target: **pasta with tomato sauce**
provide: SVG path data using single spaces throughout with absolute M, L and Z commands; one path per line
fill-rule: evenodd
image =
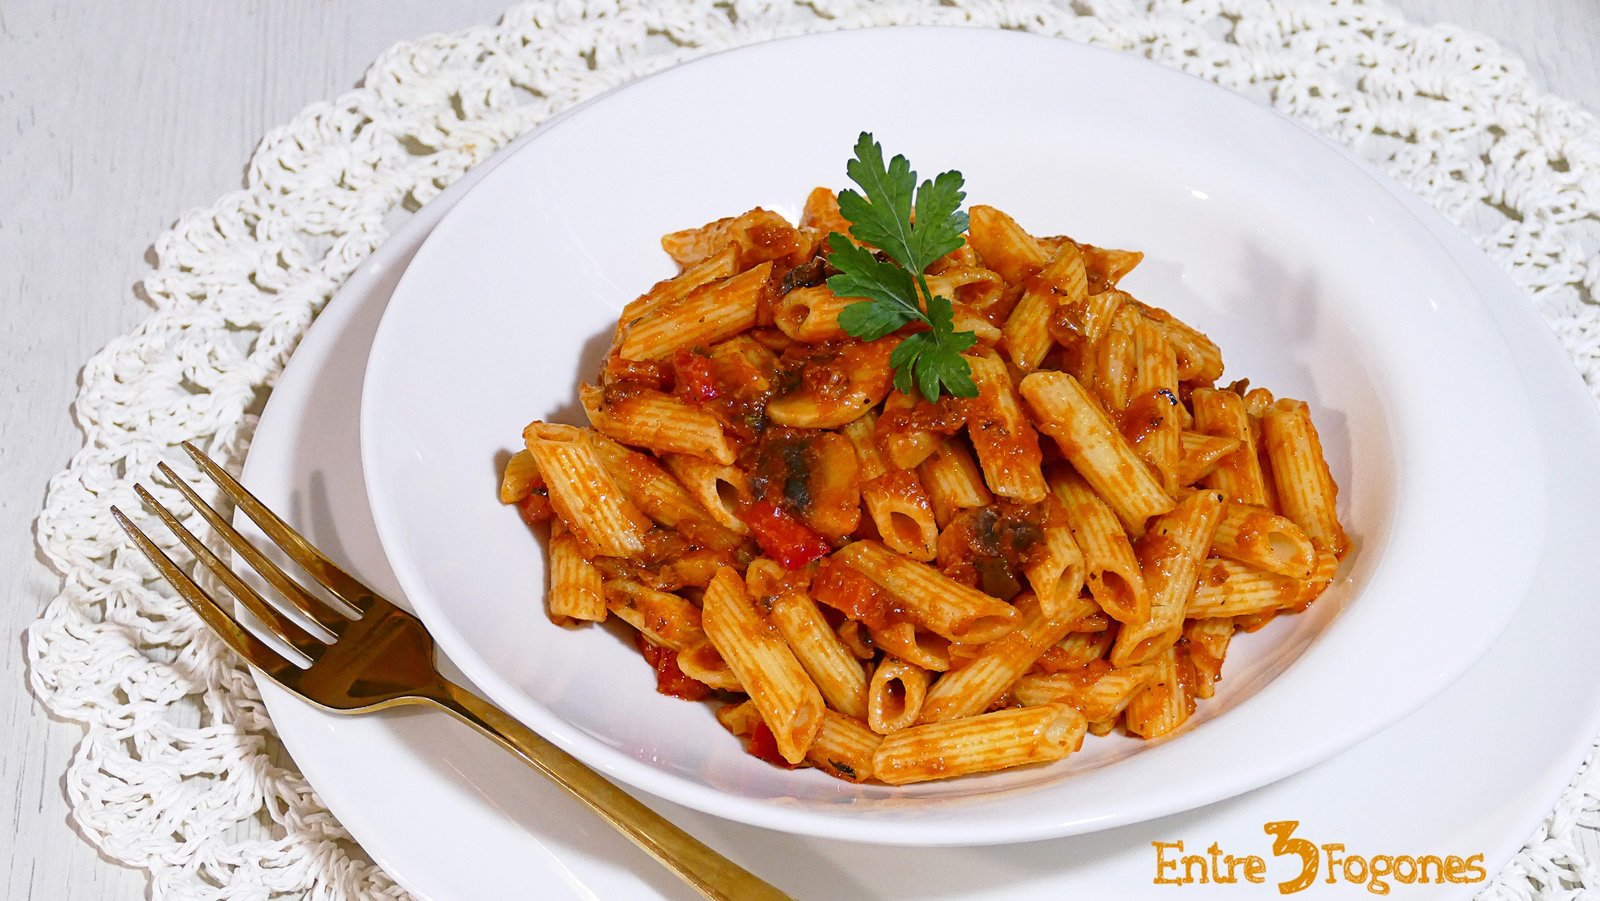
M 627 305 L 595 382 L 580 389 L 588 428 L 533 422 L 504 471 L 500 499 L 552 531 L 550 617 L 564 626 L 616 617 L 629 625 L 662 693 L 718 704 L 719 718 L 755 755 L 783 766 L 813 766 L 841 779 L 901 784 L 1058 760 L 1078 749 L 1086 733 L 1158 737 L 1175 732 L 1214 689 L 1231 636 L 1304 609 L 1332 580 L 1349 543 L 1336 517 L 1336 490 L 1306 405 L 1241 381 L 1223 385 L 1221 352 L 1204 334 L 1121 287 L 1143 255 L 1028 232 L 1001 210 L 974 205 L 963 244 L 927 268 L 928 289 L 950 299 L 955 325 L 975 336 L 965 354 L 976 397 L 899 392 L 890 357 L 920 326 L 914 323 L 873 341 L 850 336 L 838 319 L 855 300 L 832 292 L 826 236 L 849 231 L 832 190 L 816 189 L 797 225 L 763 208 L 668 235 L 661 242 L 681 269 Z

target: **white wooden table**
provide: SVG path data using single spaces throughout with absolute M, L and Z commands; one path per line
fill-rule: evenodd
M 61 778 L 80 729 L 50 720 L 26 689 L 20 635 L 59 585 L 34 549 L 32 525 L 47 483 L 81 444 L 69 411 L 81 363 L 109 340 L 132 329 L 149 311 L 133 287 L 147 269 L 150 242 L 182 213 L 239 186 L 246 161 L 260 136 L 314 101 L 331 98 L 355 84 L 370 60 L 395 41 L 495 20 L 509 0 L 269 0 L 227 5 L 201 0 L 0 0 L 0 606 L 0 625 L 9 649 L 0 653 L 0 898 L 140 898 L 148 891 L 144 875 L 108 863 L 71 831 Z M 1448 22 L 1492 36 L 1524 59 L 1540 85 L 1600 112 L 1600 0 L 1398 0 L 1398 6 L 1418 22 Z

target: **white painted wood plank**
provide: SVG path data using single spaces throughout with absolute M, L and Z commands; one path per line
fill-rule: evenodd
M 30 527 L 48 478 L 64 465 L 82 439 L 67 414 L 82 362 L 108 340 L 129 330 L 148 313 L 131 288 L 146 271 L 148 243 L 183 212 L 239 186 L 248 155 L 260 136 L 314 101 L 331 98 L 355 83 L 370 59 L 396 41 L 494 20 L 508 0 L 348 0 L 264 0 L 249 4 L 218 4 L 204 0 L 128 0 L 117 4 L 77 0 L 6 0 L 0 7 L 0 604 L 0 626 L 10 645 L 0 656 L 0 836 L 0 898 L 136 898 L 146 891 L 143 875 L 108 864 L 70 831 L 60 779 L 80 729 L 51 721 L 24 688 L 19 636 L 58 585 L 36 556 Z M 1542 85 L 1600 111 L 1600 2 L 1579 0 L 1397 0 L 1398 7 L 1420 22 L 1447 21 L 1491 35 L 1524 58 Z

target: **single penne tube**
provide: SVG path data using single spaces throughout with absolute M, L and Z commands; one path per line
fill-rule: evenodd
M 1222 664 L 1232 637 L 1236 630 L 1232 617 L 1211 617 L 1186 621 L 1183 633 L 1189 658 L 1195 672 L 1193 690 L 1196 698 L 1205 699 L 1214 696 L 1216 682 L 1220 680 Z
M 1085 631 L 1076 628 L 1057 643 L 1054 649 L 1047 652 L 1052 663 L 1062 670 L 1083 666 L 1093 661 L 1102 659 L 1115 639 L 1115 632 L 1111 630 Z
M 1110 423 L 1106 414 L 1070 374 L 1040 370 L 1023 379 L 1020 392 L 1038 418 L 1040 430 L 1054 439 L 1069 462 L 1112 508 L 1130 532 L 1142 532 L 1146 519 L 1173 509 L 1173 501 L 1150 470 Z
M 1293 603 L 1283 609 L 1290 612 L 1304 610 L 1330 585 L 1335 577 L 1340 559 L 1330 552 L 1318 550 L 1315 565 L 1311 576 L 1301 584 L 1299 593 Z
M 1172 511 L 1157 518 L 1136 548 L 1150 600 L 1150 616 L 1145 622 L 1126 625 L 1121 629 L 1110 653 L 1110 662 L 1116 666 L 1128 666 L 1149 661 L 1178 640 L 1191 596 L 1195 594 L 1201 567 L 1221 517 L 1224 505 L 1221 493 L 1212 489 L 1191 494 Z
M 859 783 L 872 778 L 872 758 L 882 738 L 859 719 L 830 710 L 824 710 L 822 726 L 806 757 L 808 763 L 838 778 Z
M 609 580 L 604 583 L 604 595 L 607 608 L 658 645 L 680 651 L 705 639 L 701 610 L 689 601 L 677 595 L 656 590 L 630 580 Z
M 873 757 L 874 777 L 891 786 L 1060 760 L 1080 747 L 1088 724 L 1082 714 L 1068 705 L 1048 704 L 1031 707 L 1010 708 L 981 715 L 902 729 L 885 737 Z
M 733 463 L 734 450 L 716 417 L 680 398 L 647 389 L 610 395 L 603 389 L 585 385 L 578 389 L 578 397 L 596 432 L 629 445 L 648 448 L 659 454 L 687 454 L 721 463 Z
M 983 313 L 1002 299 L 1005 292 L 1004 280 L 997 272 L 976 265 L 956 264 L 925 277 L 930 294 L 951 299 L 956 308 L 954 316 L 957 329 L 964 330 L 962 309 L 966 309 L 968 315 L 987 326 L 987 331 L 980 328 L 977 335 L 979 341 L 1000 339 L 1000 333 L 983 317 Z
M 938 528 L 931 500 L 916 473 L 903 470 L 891 470 L 877 442 L 876 416 L 869 412 L 841 429 L 855 450 L 862 498 L 868 513 L 884 543 L 893 550 L 919 560 L 931 560 L 935 557 Z
M 835 630 L 841 644 L 857 658 L 864 661 L 869 661 L 875 658 L 877 653 L 877 643 L 867 627 L 857 620 L 845 619 Z M 948 649 L 948 643 L 940 637 L 939 641 L 944 643 L 944 647 Z M 944 664 L 948 666 L 947 656 Z M 913 639 L 912 646 L 917 645 Z
M 1010 285 L 1021 285 L 1045 266 L 1050 258 L 1047 251 L 1036 239 L 1020 227 L 1012 217 L 994 207 L 980 204 L 969 207 L 969 228 L 968 241 L 982 260 L 984 266 L 998 273 Z
M 1145 582 L 1132 546 L 1117 516 L 1082 477 L 1069 467 L 1053 467 L 1048 480 L 1055 498 L 1061 503 L 1067 524 L 1084 559 L 1085 581 L 1094 599 L 1109 616 L 1121 623 L 1140 623 L 1149 617 L 1149 600 Z
M 1178 398 L 1178 377 L 1172 346 L 1156 326 L 1141 317 L 1134 325 L 1133 333 L 1136 364 L 1131 398 L 1122 415 L 1122 432 L 1140 456 L 1155 469 L 1165 489 L 1170 493 L 1178 486 L 1177 471 L 1182 449 L 1181 440 L 1183 408 Z
M 1102 339 L 1095 347 L 1092 382 L 1088 383 L 1106 410 L 1120 413 L 1132 399 L 1132 384 L 1137 371 L 1137 350 L 1131 324 L 1136 317 L 1126 312 L 1125 308 L 1119 310 Z
M 1088 293 L 1083 259 L 1077 244 L 1066 240 L 1056 251 L 1050 260 L 1035 277 L 1025 281 L 1023 293 L 1007 319 L 1003 332 L 1008 353 L 1017 368 L 1025 372 L 1037 370 L 1053 343 L 1050 326 L 1057 309 L 1063 304 L 1080 304 Z
M 1085 260 L 1088 281 L 1093 291 L 1102 292 L 1114 289 L 1121 279 L 1134 269 L 1144 258 L 1144 252 L 1100 247 L 1085 244 L 1080 247 Z
M 894 657 L 886 657 L 873 671 L 867 694 L 867 724 L 872 731 L 881 735 L 909 727 L 916 723 L 922 710 L 929 680 L 928 671 L 916 665 Z
M 936 526 L 941 529 L 948 525 L 954 515 L 962 510 L 985 506 L 992 502 L 992 496 L 984 482 L 980 468 L 963 441 L 957 436 L 951 436 L 943 441 L 932 454 L 917 467 L 918 474 L 928 493 L 933 508 Z
M 825 705 L 821 694 L 784 640 L 774 631 L 756 609 L 740 576 L 732 569 L 721 570 L 706 589 L 702 601 L 702 623 L 705 633 L 751 698 L 775 738 L 781 756 L 792 765 L 801 762 L 820 728 Z
M 748 533 L 750 527 L 737 515 L 736 510 L 752 501 L 747 473 L 732 465 L 722 464 L 699 457 L 681 454 L 665 454 L 661 459 L 673 476 L 713 520 L 733 533 L 741 535 Z
M 1129 700 L 1124 711 L 1124 718 L 1127 730 L 1148 740 L 1175 732 L 1188 718 L 1195 708 L 1192 671 L 1187 661 L 1181 658 L 1176 648 L 1168 646 L 1149 662 L 1156 668 L 1154 676 L 1148 685 Z
M 1202 486 L 1222 491 L 1229 500 L 1253 505 L 1270 506 L 1264 475 L 1258 461 L 1256 445 L 1243 399 L 1235 392 L 1221 389 L 1197 388 L 1190 395 L 1195 430 L 1206 435 L 1238 441 L 1237 449 L 1218 460 L 1213 469 L 1198 481 Z
M 861 298 L 841 297 L 833 293 L 826 284 L 790 290 L 778 298 L 774 306 L 774 321 L 778 328 L 794 340 L 806 343 L 815 343 L 846 338 L 847 334 L 838 322 L 839 314 L 848 306 L 862 302 Z
M 857 476 L 863 483 L 879 477 L 889 471 L 884 455 L 877 442 L 877 415 L 869 411 L 844 426 L 840 430 L 850 442 L 857 458 Z
M 979 396 L 967 402 L 967 431 L 990 492 L 1021 503 L 1039 503 L 1049 492 L 1041 470 L 1042 457 L 1037 434 L 1023 410 L 1005 363 L 996 355 L 965 355 Z
M 503 470 L 499 494 L 500 502 L 506 504 L 513 504 L 528 497 L 537 485 L 542 485 L 542 479 L 532 457 L 525 448 L 514 453 L 507 461 Z
M 877 424 L 878 440 L 890 466 L 901 469 L 915 469 L 935 452 L 945 440 L 945 435 L 928 429 L 913 427 L 900 427 L 894 424 L 921 403 L 915 394 L 904 394 L 898 391 L 891 391 L 884 399 L 883 409 Z
M 1212 543 L 1211 553 L 1237 561 L 1251 567 L 1301 580 L 1310 579 L 1316 565 L 1316 551 L 1311 540 L 1301 528 L 1291 520 L 1262 507 L 1230 502 L 1226 506 Z
M 913 619 L 928 629 L 951 641 L 979 643 L 995 639 L 1016 627 L 1021 614 L 1009 604 L 955 581 L 932 567 L 895 553 L 876 541 L 864 540 L 855 542 L 836 552 L 834 558 L 856 570 L 893 596 Z
M 618 320 L 624 324 L 631 323 L 662 306 L 679 301 L 697 288 L 736 274 L 737 248 L 727 247 L 670 278 L 659 282 L 643 295 L 625 306 Z
M 1287 577 L 1253 568 L 1234 561 L 1221 558 L 1210 558 L 1203 563 L 1193 597 L 1189 601 L 1184 615 L 1193 618 L 1228 617 L 1272 612 L 1293 606 L 1301 597 L 1305 583 Z
M 861 487 L 862 498 L 884 544 L 894 551 L 918 561 L 932 561 L 935 557 L 939 532 L 931 502 L 916 472 L 895 469 L 865 483 Z
M 844 645 L 810 596 L 801 588 L 779 582 L 773 594 L 760 599 L 770 610 L 768 618 L 783 637 L 826 701 L 832 708 L 858 719 L 866 717 L 867 676 L 861 662 Z M 751 564 L 753 570 L 758 562 L 778 566 L 771 561 L 759 560 Z M 749 583 L 753 588 L 756 580 L 749 577 Z
M 1311 420 L 1309 407 L 1301 401 L 1284 398 L 1276 401 L 1261 416 L 1263 439 L 1280 508 L 1286 516 L 1300 526 L 1317 546 L 1340 557 L 1348 546 L 1348 539 L 1338 520 L 1336 510 L 1337 488 L 1326 461 L 1317 431 Z
M 1047 614 L 1033 595 L 1023 594 L 1014 604 L 1023 616 L 1023 622 L 1016 630 L 981 646 L 978 656 L 941 676 L 928 693 L 921 706 L 920 723 L 936 722 L 976 715 L 987 709 L 1051 647 L 1067 635 L 1079 619 L 1096 609 L 1092 601 L 1074 596 L 1056 613 Z
M 731 692 L 743 692 L 743 688 L 737 677 L 707 638 L 678 651 L 677 663 L 681 671 L 687 676 L 717 690 Z
M 1068 526 L 1047 526 L 1043 531 L 1042 550 L 1036 550 L 1023 566 L 1023 571 L 1038 600 L 1040 606 L 1048 616 L 1054 616 L 1068 609 L 1077 599 L 1085 583 L 1085 559 Z
M 644 537 L 652 527 L 650 520 L 623 494 L 602 464 L 587 430 L 564 425 L 534 422 L 523 431 L 528 451 L 545 479 L 551 505 L 567 530 L 576 537 L 586 556 L 594 554 L 625 558 L 644 553 Z
M 859 498 L 863 501 L 878 533 L 892 549 L 920 559 L 930 559 L 933 551 L 925 550 L 937 537 L 929 502 L 913 474 L 890 470 L 876 439 L 876 416 L 870 411 L 839 429 L 854 453 L 852 484 L 859 487 Z M 834 467 L 841 476 L 845 467 Z
M 1098 349 L 1119 313 L 1124 302 L 1125 294 L 1114 289 L 1083 296 L 1076 300 L 1064 298 L 1057 308 L 1050 327 L 1052 337 L 1063 349 L 1063 363 L 1059 368 L 1072 374 L 1088 387 L 1094 384 Z
M 553 535 L 549 544 L 550 589 L 548 597 L 548 615 L 553 622 L 563 625 L 576 621 L 604 622 L 607 609 L 604 593 L 602 575 L 592 563 L 584 558 L 578 540 L 571 534 L 563 530 L 558 534 Z
M 1184 430 L 1180 436 L 1181 452 L 1177 472 L 1177 486 L 1188 487 L 1204 479 L 1217 469 L 1221 461 L 1238 449 L 1242 443 L 1239 439 L 1213 436 L 1196 431 Z M 1225 490 L 1229 497 L 1234 496 Z
M 1182 381 L 1206 384 L 1214 382 L 1222 376 L 1224 368 L 1220 350 L 1207 336 L 1183 322 L 1167 311 L 1134 301 L 1137 308 L 1145 318 L 1162 331 L 1174 348 L 1179 377 Z
M 836 232 L 848 237 L 849 221 L 845 219 L 839 209 L 837 196 L 832 189 L 825 187 L 816 187 L 809 193 L 803 207 L 800 222 L 801 226 L 817 229 L 825 235 Z
M 735 217 L 725 217 L 696 228 L 685 229 L 664 235 L 661 239 L 661 247 L 681 266 L 691 266 L 715 252 L 731 246 L 738 250 L 738 268 L 747 269 L 761 262 L 794 256 L 804 249 L 802 237 L 798 230 L 779 214 L 757 207 Z
M 661 304 L 626 326 L 620 336 L 619 353 L 623 359 L 638 361 L 669 360 L 679 351 L 698 346 L 707 346 L 745 331 L 756 325 L 757 312 L 772 270 L 772 264 L 767 262 L 732 277 L 697 287 L 681 298 Z
M 693 542 L 703 547 L 729 551 L 741 544 L 739 534 L 714 520 L 679 481 L 652 456 L 626 447 L 600 434 L 590 433 L 591 443 L 604 467 L 627 498 L 651 520 L 681 532 Z
M 943 672 L 951 668 L 950 641 L 938 634 L 907 621 L 887 623 L 866 631 L 870 642 L 867 649 L 881 648 L 885 654 L 905 660 L 931 672 Z M 840 632 L 841 641 L 849 647 L 849 639 L 842 626 Z M 875 655 L 869 652 L 863 660 Z
M 1157 667 L 1148 664 L 1116 669 L 1101 661 L 1096 661 L 1094 665 L 1075 672 L 1029 674 L 1019 679 L 1013 688 L 1015 699 L 1027 706 L 1049 703 L 1062 703 L 1076 708 L 1092 722 L 1112 720 L 1125 709 L 1132 697 L 1148 686 L 1158 673 Z
M 1278 494 L 1269 453 L 1264 439 L 1263 416 L 1275 401 L 1271 392 L 1263 388 L 1252 388 L 1244 396 L 1244 404 L 1248 415 L 1252 440 L 1257 456 L 1257 466 L 1262 474 L 1263 488 L 1266 499 L 1264 506 L 1279 512 L 1283 510 Z

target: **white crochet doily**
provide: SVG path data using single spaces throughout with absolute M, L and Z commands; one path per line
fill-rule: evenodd
M 1537 91 L 1519 61 L 1482 37 L 1451 28 L 1416 26 L 1380 4 L 1279 0 L 944 0 L 940 2 L 547 0 L 516 7 L 499 24 L 397 45 L 372 64 L 360 89 L 310 108 L 264 139 L 249 167 L 247 187 L 185 217 L 155 243 L 159 263 L 142 283 L 156 310 L 134 333 L 111 343 L 85 366 L 75 409 L 86 445 L 53 481 L 37 525 L 41 549 L 63 576 L 63 587 L 28 633 L 31 684 L 43 705 L 87 729 L 64 780 L 77 826 L 107 857 L 151 872 L 155 898 L 404 895 L 385 874 L 360 854 L 296 769 L 285 765 L 250 675 L 159 582 L 111 521 L 108 506 L 139 507 L 130 490 L 187 438 L 235 469 L 242 462 L 262 403 L 297 342 L 333 292 L 410 212 L 505 143 L 553 114 L 621 82 L 715 50 L 802 32 L 873 25 L 936 23 L 1025 29 L 1124 50 L 1193 73 L 1261 101 L 1337 139 L 1388 172 L 1465 230 L 1523 289 L 1559 335 L 1594 390 L 1600 383 L 1600 124 L 1570 103 Z M 1600 862 L 1581 859 L 1576 830 L 1600 828 L 1600 767 L 1586 766 L 1542 828 L 1485 893 L 1489 898 L 1568 897 L 1600 891 Z

